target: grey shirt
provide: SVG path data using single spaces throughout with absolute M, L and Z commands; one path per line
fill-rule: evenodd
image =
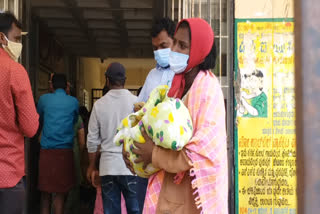
M 117 146 L 113 143 L 113 139 L 116 134 L 116 130 L 122 120 L 132 112 L 132 108 L 133 104 L 137 102 L 137 97 L 135 96 L 129 91 L 125 89 L 115 89 L 110 91 L 97 101 L 95 103 L 93 107 L 89 122 L 87 141 L 88 152 L 91 153 L 97 152 L 98 146 L 101 145 L 101 149 L 100 168 L 99 170 L 100 176 L 111 175 L 132 175 L 130 171 L 126 167 L 124 162 L 122 158 L 122 147 Z

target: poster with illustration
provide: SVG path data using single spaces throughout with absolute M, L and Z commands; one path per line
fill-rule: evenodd
M 296 153 L 295 120 L 294 77 L 294 24 L 292 19 L 257 19 L 249 20 L 236 20 L 235 29 L 236 34 L 235 49 L 235 125 L 235 175 L 236 213 L 245 214 L 296 214 Z
M 263 86 L 265 75 L 261 69 L 255 69 L 241 76 L 241 70 L 239 69 L 240 78 L 242 84 L 239 90 L 241 94 L 237 94 L 238 99 L 237 114 L 238 117 L 260 117 L 267 118 L 268 114 L 268 101 L 266 93 L 268 93 L 264 89 L 264 84 Z

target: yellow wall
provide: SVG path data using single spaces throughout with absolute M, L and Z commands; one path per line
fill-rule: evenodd
M 91 89 L 94 88 L 102 88 L 104 84 L 101 84 L 101 77 L 100 72 L 101 68 L 100 61 L 98 58 L 81 58 L 79 62 L 79 80 L 78 84 L 79 88 L 79 97 L 83 102 L 83 89 L 87 90 L 88 93 L 89 109 L 91 109 Z
M 294 0 L 235 0 L 235 18 L 293 18 L 294 16 Z
M 118 62 L 124 65 L 126 69 L 127 73 L 127 79 L 125 87 L 132 89 L 137 89 L 143 85 L 146 77 L 150 70 L 155 67 L 156 64 L 154 59 L 150 58 L 140 59 L 142 58 L 110 58 L 105 60 L 102 64 L 99 58 L 80 58 L 79 67 L 80 67 L 79 76 L 79 83 L 78 92 L 80 100 L 84 99 L 83 98 L 82 92 L 85 88 L 89 93 L 89 102 L 91 105 L 91 92 L 92 88 L 103 88 L 105 82 L 105 78 L 104 74 L 109 64 L 113 62 Z M 88 108 L 91 108 L 90 104 Z

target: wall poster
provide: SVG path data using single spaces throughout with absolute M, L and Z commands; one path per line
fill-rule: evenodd
M 294 69 L 294 24 L 292 19 L 242 19 L 236 20 L 235 27 L 236 38 L 235 45 L 235 152 L 235 177 L 236 213 L 241 214 L 295 214 L 297 206 L 296 183 L 296 149 L 295 126 Z

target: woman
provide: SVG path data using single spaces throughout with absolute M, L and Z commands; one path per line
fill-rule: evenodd
M 190 214 L 201 213 L 210 214 L 217 213 L 221 214 L 228 213 L 228 175 L 225 118 L 225 112 L 223 95 L 217 78 L 209 70 L 215 68 L 216 51 L 214 43 L 214 34 L 209 24 L 200 18 L 193 18 L 180 21 L 174 37 L 174 44 L 170 58 L 170 68 L 176 73 L 168 96 L 180 98 L 184 101 L 190 112 L 194 128 L 193 137 L 185 148 L 180 152 L 164 149 L 155 145 L 149 137 L 144 133 L 146 144 L 135 144 L 137 148 L 133 152 L 140 156 L 137 162 L 151 163 L 162 170 L 150 178 L 143 213 L 148 214 L 159 213 Z M 129 169 L 131 165 L 124 155 L 124 159 Z

